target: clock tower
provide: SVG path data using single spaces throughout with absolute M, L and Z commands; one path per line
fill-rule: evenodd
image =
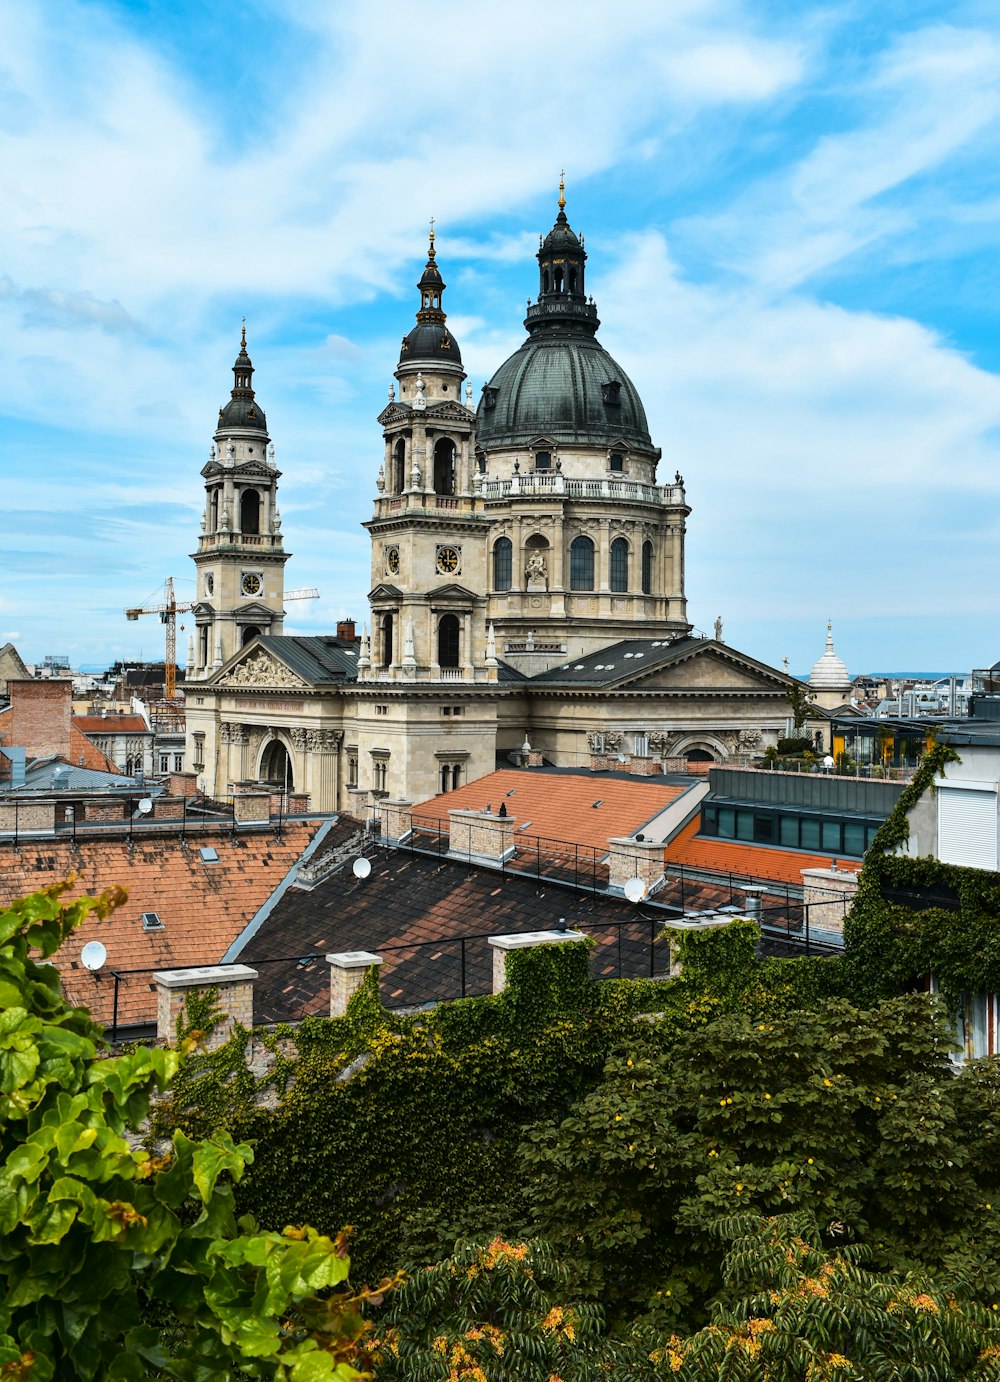
M 463 404 L 461 388 L 466 378 L 457 341 L 449 330 L 442 304 L 445 285 L 437 265 L 433 228 L 427 262 L 418 284 L 420 299 L 414 328 L 403 338 L 395 376 L 400 394 L 390 385 L 388 405 L 380 415 L 386 452 L 378 475 L 374 517 L 366 524 L 372 539 L 371 637 L 360 666 L 360 679 L 395 682 L 485 682 L 496 680 L 496 664 L 486 620 L 486 520 L 476 502 L 482 481 L 474 453 L 475 416 L 469 387 Z
M 197 574 L 194 647 L 189 659 L 189 680 L 204 680 L 257 634 L 282 634 L 283 625 L 283 569 L 289 555 L 284 550 L 277 500 L 278 472 L 265 416 L 252 387 L 253 366 L 247 352 L 244 322 L 239 353 L 233 366 L 234 384 L 229 402 L 221 409 L 208 461 L 201 473 L 205 480 L 206 500 L 197 552 L 192 554 Z

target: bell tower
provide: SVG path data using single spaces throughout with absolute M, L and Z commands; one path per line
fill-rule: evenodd
M 403 338 L 395 375 L 400 394 L 390 385 L 388 405 L 379 416 L 386 450 L 378 475 L 374 517 L 366 524 L 372 539 L 371 638 L 358 666 L 361 681 L 485 682 L 496 679 L 497 671 L 486 622 L 486 521 L 477 502 L 482 482 L 474 452 L 475 417 L 469 387 L 462 402 L 464 374 L 459 346 L 448 327 L 442 303 L 445 286 L 437 263 L 433 221 L 427 262 L 418 283 L 419 301 L 415 327 Z
M 206 678 L 257 634 L 281 634 L 283 625 L 283 569 L 289 555 L 284 551 L 277 497 L 278 472 L 264 414 L 252 388 L 253 366 L 247 351 L 244 319 L 239 353 L 233 366 L 234 382 L 229 402 L 221 409 L 208 460 L 201 472 L 205 482 L 206 498 L 197 552 L 192 554 L 197 574 L 194 647 L 189 656 L 189 680 Z

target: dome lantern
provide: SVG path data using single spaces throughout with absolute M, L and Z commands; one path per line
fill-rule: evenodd
M 399 362 L 399 368 L 409 365 L 447 364 L 461 366 L 461 354 L 457 343 L 447 327 L 443 303 L 443 293 L 446 287 L 436 262 L 434 218 L 430 224 L 428 259 L 417 285 L 420 297 L 416 318 L 416 326 L 403 338 Z

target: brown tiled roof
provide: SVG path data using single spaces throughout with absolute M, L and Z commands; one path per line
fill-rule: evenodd
M 603 849 L 610 838 L 633 835 L 684 791 L 685 787 L 652 778 L 617 778 L 516 769 L 500 769 L 446 794 L 441 794 L 413 808 L 414 824 L 429 824 L 440 818 L 447 827 L 449 809 L 465 808 L 483 810 L 488 803 L 496 814 L 502 802 L 527 835 Z
M 235 839 L 227 832 L 187 830 L 185 838 L 135 834 L 131 849 L 126 839 L 97 838 L 22 840 L 18 850 L 10 842 L 0 844 L 0 904 L 6 904 L 46 885 L 76 875 L 69 898 L 119 885 L 128 891 L 128 902 L 105 920 L 88 919 L 59 953 L 56 961 L 62 971 L 64 991 L 71 1002 L 88 1006 L 102 1023 L 111 1023 L 114 983 L 110 971 L 216 963 L 284 878 L 316 833 L 319 823 L 286 822 L 279 843 L 271 830 L 241 832 Z M 155 1021 L 156 995 L 151 990 L 151 973 L 122 980 L 119 990 L 119 1024 Z M 90 940 L 101 940 L 107 948 L 107 962 L 99 980 L 82 967 L 78 958 L 83 945 Z M 141 916 L 145 912 L 158 914 L 163 929 L 144 930 Z M 218 862 L 204 863 L 198 849 L 209 845 L 219 854 Z
M 593 960 L 595 974 L 617 973 L 617 922 L 624 922 L 622 962 L 627 973 L 648 974 L 651 922 L 625 900 L 590 894 L 525 877 L 407 851 L 368 848 L 371 875 L 359 882 L 348 865 L 309 892 L 289 888 L 257 933 L 238 954 L 238 961 L 259 969 L 254 999 L 256 1021 L 282 1020 L 329 1012 L 329 952 L 366 950 L 384 955 L 379 978 L 382 1000 L 391 1007 L 461 996 L 463 965 L 461 938 L 551 929 L 564 918 L 568 927 L 581 926 L 602 943 Z M 493 952 L 486 939 L 466 939 L 464 960 L 465 994 L 490 992 Z M 656 950 L 661 969 L 667 965 L 666 946 Z
M 72 723 L 86 735 L 123 733 L 140 734 L 147 734 L 151 733 L 142 716 L 137 714 L 110 714 L 106 716 L 96 715 L 74 715 Z
M 785 883 L 802 886 L 801 869 L 829 866 L 831 853 L 815 854 L 804 851 L 698 836 L 700 818 L 696 815 L 667 846 L 666 859 L 668 865 L 676 864 L 723 873 L 732 873 L 761 880 Z M 860 870 L 860 860 L 856 866 Z

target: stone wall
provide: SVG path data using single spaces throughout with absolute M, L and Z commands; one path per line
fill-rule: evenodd
M 219 965 L 192 969 L 156 972 L 153 976 L 157 992 L 157 1040 L 171 1042 L 175 1041 L 177 1019 L 189 994 L 203 994 L 212 989 L 216 990 L 215 1006 L 225 1015 L 207 1038 L 208 1049 L 214 1049 L 228 1040 L 237 1024 L 249 1029 L 253 1028 L 253 986 L 259 972 L 242 965 Z
M 464 809 L 453 809 L 448 811 L 449 823 L 449 855 L 477 862 L 498 864 L 510 856 L 514 847 L 514 834 L 516 830 L 516 818 L 510 815 L 503 817 L 490 813 Z
M 804 892 L 803 897 L 809 929 L 822 928 L 842 935 L 845 916 L 852 903 L 858 887 L 858 873 L 838 869 L 808 868 L 801 871 Z

